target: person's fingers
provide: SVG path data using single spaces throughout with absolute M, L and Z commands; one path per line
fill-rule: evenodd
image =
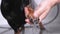
M 44 7 L 40 8 L 34 12 L 34 17 L 39 17 L 43 12 L 44 11 L 46 10 L 44 9 L 45 10 L 41 9 Z
M 36 11 L 35 9 L 34 16 L 35 17 L 39 17 L 47 8 L 51 7 L 49 3 L 48 2 L 50 1 L 44 1 L 41 3 L 40 4 L 37 9 Z
M 45 12 L 40 15 L 42 16 L 39 16 L 39 21 L 41 21 L 46 18 L 47 14 L 48 16 L 49 10 L 52 8 L 48 8 L 44 11 Z
M 46 7 L 42 2 L 34 12 L 34 17 L 39 17 L 46 9 Z

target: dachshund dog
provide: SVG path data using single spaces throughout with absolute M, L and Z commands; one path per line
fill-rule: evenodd
M 26 23 L 25 20 L 26 16 L 25 18 L 24 7 L 27 6 L 29 4 L 29 0 L 2 0 L 1 5 L 1 11 L 3 16 L 7 21 L 8 23 L 14 31 L 15 33 L 16 34 L 21 34 L 19 33 L 22 28 L 23 28 L 25 23 Z M 20 29 L 20 30 L 19 31 L 19 29 Z
M 24 6 L 25 8 L 28 4 L 29 6 L 30 1 L 29 3 L 29 0 L 2 0 L 1 5 L 1 11 L 3 16 L 8 22 L 8 23 L 14 31 L 15 33 L 16 34 L 20 34 L 20 32 L 24 27 L 25 22 L 26 24 L 25 19 L 26 18 L 30 18 L 28 17 L 33 18 L 34 18 L 33 14 L 34 12 L 32 8 L 31 7 L 27 7 L 29 8 L 28 11 L 29 9 L 29 13 L 26 17 L 25 15 Z M 42 30 L 44 28 L 42 24 L 43 23 L 38 23 L 41 25 L 39 25 L 41 28 Z

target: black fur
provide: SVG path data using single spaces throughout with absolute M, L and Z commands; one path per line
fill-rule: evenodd
M 9 25 L 15 30 L 13 31 L 18 31 L 16 30 L 20 27 L 23 27 L 26 22 L 25 23 L 25 18 L 24 7 L 28 5 L 29 4 L 29 0 L 2 0 L 1 5 L 1 10 L 3 17 L 7 20 Z

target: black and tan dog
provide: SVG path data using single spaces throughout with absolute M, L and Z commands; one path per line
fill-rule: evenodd
M 1 11 L 3 16 L 8 22 L 8 23 L 11 27 L 11 29 L 12 27 L 15 33 L 16 34 L 20 34 L 20 31 L 24 28 L 24 24 L 27 22 L 25 22 L 25 18 L 29 18 L 27 17 L 25 17 L 24 7 L 28 5 L 29 4 L 29 0 L 2 0 L 1 5 Z M 29 12 L 30 17 L 34 15 L 32 15 L 33 13 L 33 9 L 32 11 L 29 7 L 30 14 Z M 42 24 L 43 23 L 39 23 L 42 30 L 44 27 Z

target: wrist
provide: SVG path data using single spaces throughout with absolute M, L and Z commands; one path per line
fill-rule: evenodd
M 58 0 L 49 0 L 51 1 L 50 4 L 51 8 L 57 4 L 58 2 Z
M 60 0 L 57 0 L 57 3 L 60 3 Z

